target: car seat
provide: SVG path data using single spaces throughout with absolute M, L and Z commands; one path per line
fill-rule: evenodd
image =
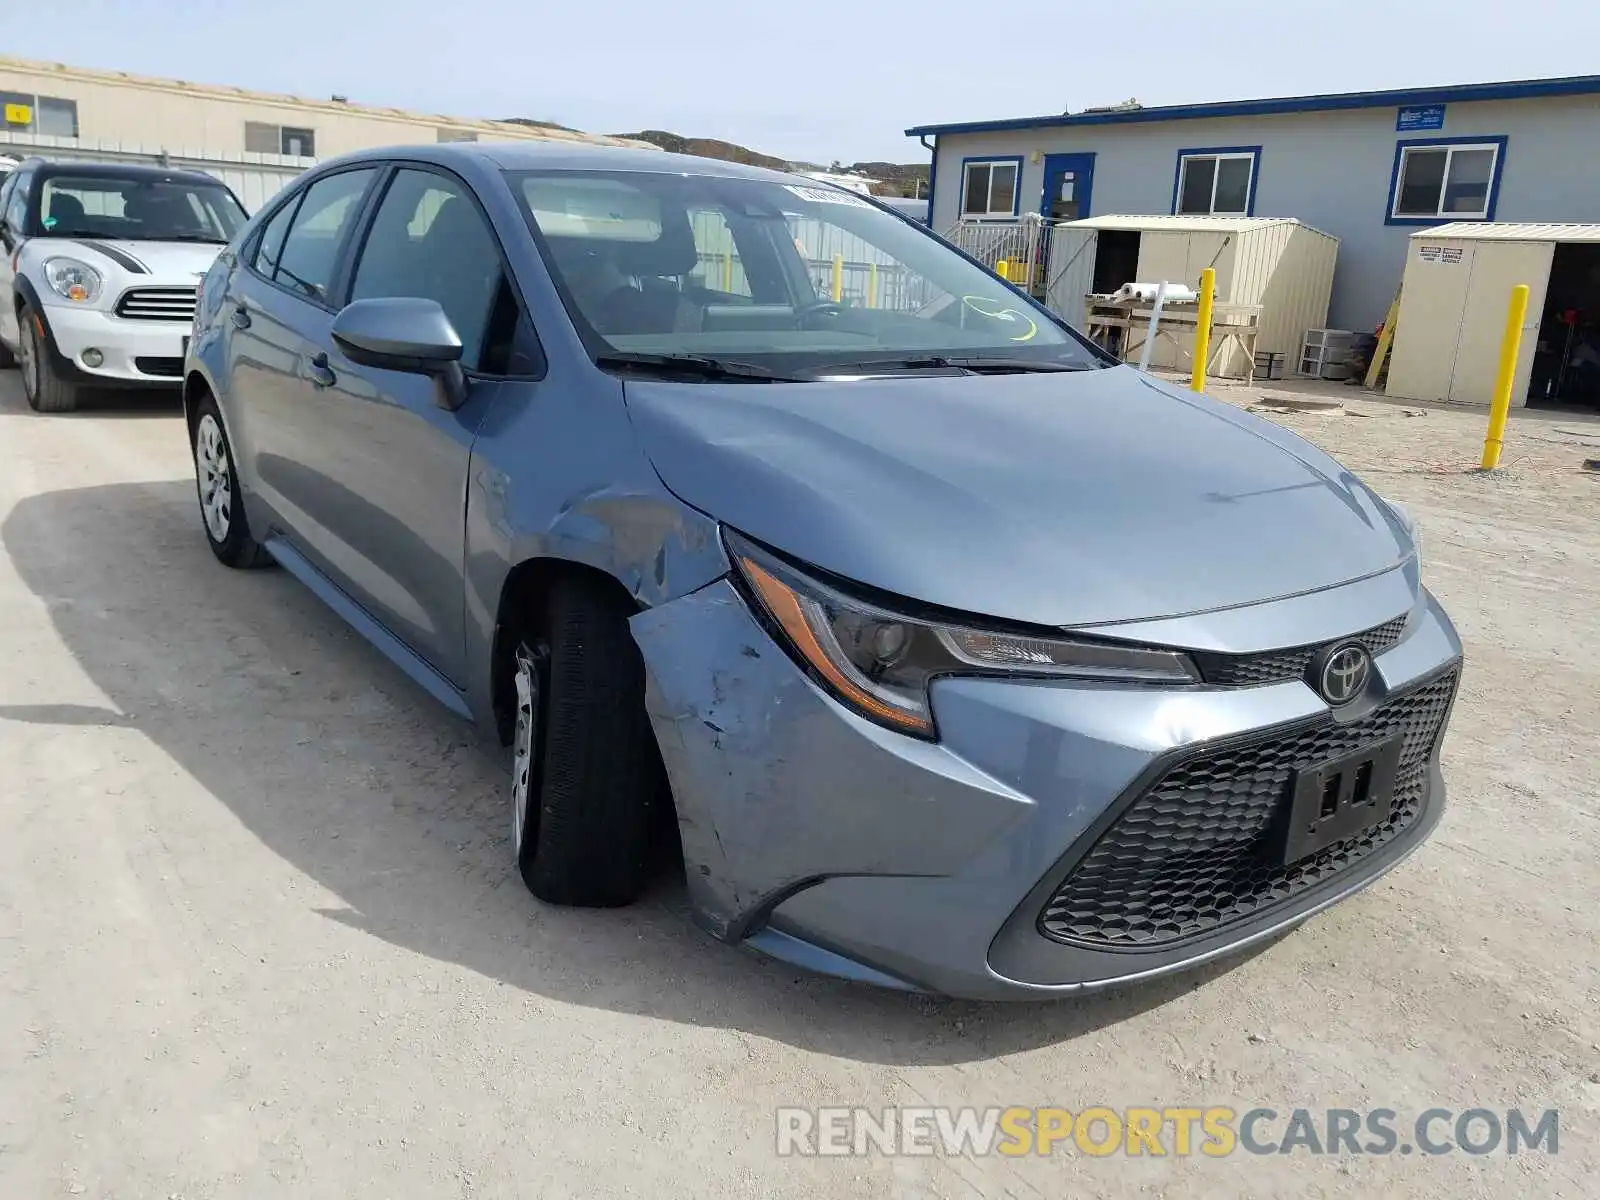
M 88 223 L 85 209 L 79 197 L 63 192 L 53 192 L 50 198 L 48 210 L 44 215 L 44 220 L 50 223 L 45 226 L 50 232 L 59 235 L 76 232 L 80 233 L 86 231 Z
M 623 274 L 638 278 L 641 286 L 617 288 L 602 300 L 595 313 L 595 324 L 601 333 L 654 334 L 699 330 L 702 310 L 678 288 L 678 279 L 693 272 L 698 265 L 698 254 L 693 232 L 687 214 L 680 210 L 675 214 L 663 213 L 661 235 L 653 242 L 616 242 L 616 264 Z

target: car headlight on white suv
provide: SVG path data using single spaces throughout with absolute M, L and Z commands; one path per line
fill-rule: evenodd
M 71 257 L 54 257 L 44 261 L 43 268 L 47 285 L 58 295 L 69 302 L 89 304 L 99 298 L 103 284 L 103 277 L 93 266 Z

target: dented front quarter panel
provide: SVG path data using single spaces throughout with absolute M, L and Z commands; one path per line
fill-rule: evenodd
M 468 701 L 481 722 L 492 728 L 492 651 L 502 591 L 511 569 L 531 559 L 556 559 L 590 566 L 618 580 L 642 607 L 652 607 L 699 589 L 730 568 L 714 520 L 679 501 L 662 485 L 631 430 L 620 381 L 598 373 L 554 365 L 545 381 L 503 383 L 475 444 L 466 505 L 466 659 L 473 674 L 467 683 Z
M 937 744 L 906 738 L 859 718 L 824 697 L 759 626 L 730 580 L 722 579 L 701 590 L 635 615 L 631 626 L 647 666 L 647 706 L 673 787 L 691 896 L 698 920 L 717 936 L 733 942 L 745 936 L 773 904 L 824 875 L 923 876 L 948 874 L 1032 810 L 1033 802 Z

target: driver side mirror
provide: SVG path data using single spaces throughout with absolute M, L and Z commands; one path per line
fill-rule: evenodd
M 355 300 L 337 314 L 331 328 L 332 337 L 346 357 L 356 364 L 434 377 L 439 383 L 438 405 L 452 411 L 459 408 L 466 398 L 466 379 L 459 361 L 464 350 L 459 336 L 438 302 L 429 299 L 406 297 Z

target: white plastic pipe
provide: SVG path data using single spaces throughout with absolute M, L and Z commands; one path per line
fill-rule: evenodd
M 1142 349 L 1138 370 L 1144 371 L 1148 369 L 1168 285 L 1166 281 L 1162 281 L 1157 286 L 1146 339 Z

